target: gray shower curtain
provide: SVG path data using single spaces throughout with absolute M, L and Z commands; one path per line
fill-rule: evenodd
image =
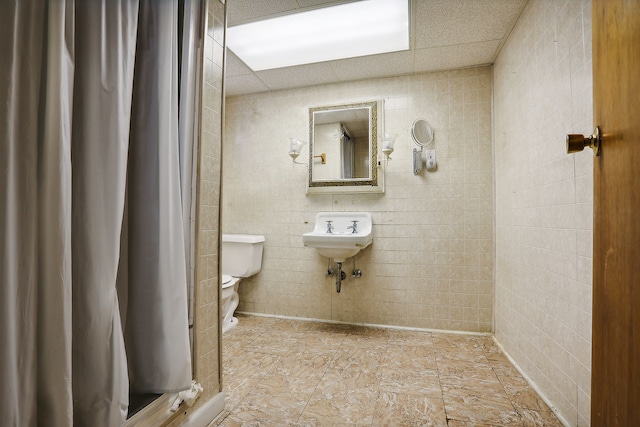
M 172 391 L 188 388 L 191 378 L 187 317 L 185 251 L 181 203 L 177 103 L 177 1 L 94 0 L 90 1 L 57 0 L 47 1 L 3 0 L 0 4 L 0 188 L 0 349 L 0 412 L 4 426 L 119 426 L 127 413 L 130 371 L 134 387 L 144 391 Z M 128 187 L 127 218 L 124 209 Z
M 71 359 L 71 155 L 71 102 L 74 55 L 70 11 L 64 4 L 52 2 L 46 10 L 21 1 L 2 1 L 0 6 L 0 147 L 0 312 L 0 411 L 2 422 L 10 426 L 35 426 L 39 418 L 51 420 L 51 425 L 70 425 L 72 420 Z
M 189 387 L 191 376 L 187 304 L 187 273 L 185 256 L 180 175 L 180 152 L 178 130 L 178 12 L 177 1 L 140 0 L 140 12 L 131 123 L 127 205 L 128 228 L 124 239 L 128 240 L 128 272 L 127 283 L 128 297 L 125 327 L 125 339 L 131 386 L 136 392 L 162 393 L 179 391 Z
M 341 154 L 342 158 L 341 167 L 341 179 L 351 179 L 354 177 L 355 161 L 355 145 L 353 139 L 347 135 L 343 128 L 341 129 L 342 133 L 340 138 L 341 146 Z

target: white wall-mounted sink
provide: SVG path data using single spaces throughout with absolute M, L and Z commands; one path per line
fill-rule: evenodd
M 319 212 L 316 216 L 314 230 L 303 234 L 303 242 L 304 246 L 315 248 L 320 255 L 331 258 L 336 262 L 343 262 L 354 255 L 372 243 L 372 222 L 371 215 L 366 212 Z

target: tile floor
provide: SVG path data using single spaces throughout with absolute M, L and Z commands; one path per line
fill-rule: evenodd
M 211 426 L 460 426 L 563 426 L 550 409 L 510 363 L 490 336 L 465 335 L 386 329 L 239 315 L 239 325 L 223 336 L 223 389 L 226 396 L 225 411 Z

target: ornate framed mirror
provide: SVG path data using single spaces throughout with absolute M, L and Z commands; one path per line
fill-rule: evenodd
M 377 150 L 379 101 L 366 102 L 309 108 L 309 161 L 308 192 L 328 192 L 333 189 L 342 192 L 348 191 L 361 192 L 380 192 L 379 182 Z

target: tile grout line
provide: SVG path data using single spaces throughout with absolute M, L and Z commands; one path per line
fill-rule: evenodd
M 313 391 L 310 395 L 304 407 L 300 413 L 300 414 L 296 420 L 297 425 L 299 421 L 307 407 L 311 399 L 315 393 L 317 391 L 320 384 L 330 366 L 336 358 L 338 351 L 336 350 L 333 355 L 332 359 L 331 360 L 327 365 L 327 366 L 320 377 Z

